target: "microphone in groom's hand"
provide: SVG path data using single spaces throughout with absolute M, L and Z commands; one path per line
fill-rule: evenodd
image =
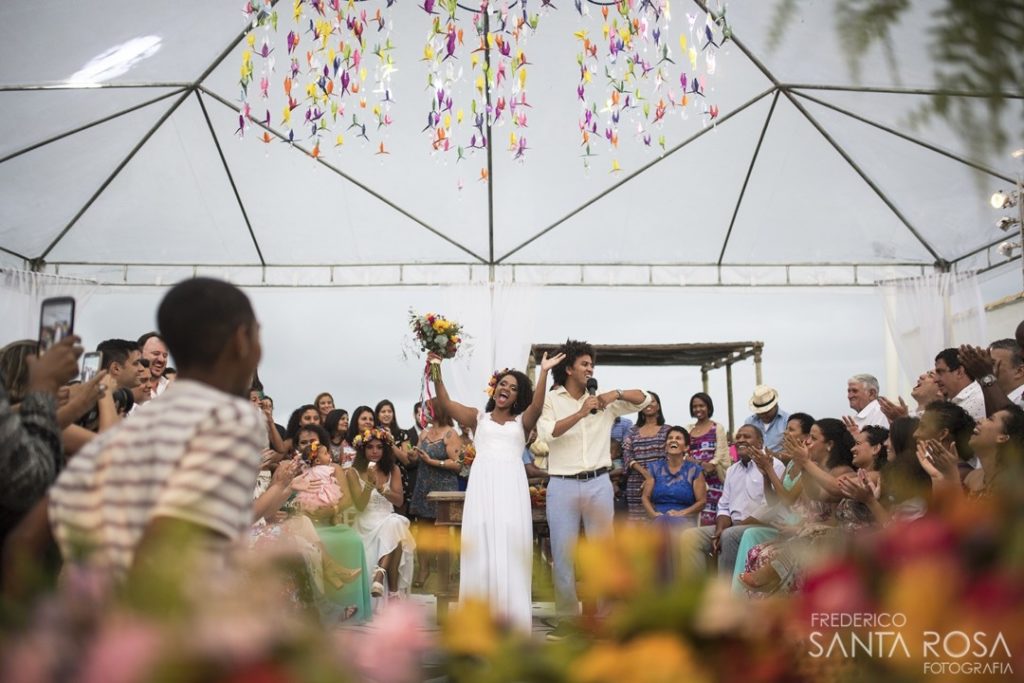
M 587 379 L 586 386 L 587 393 L 591 396 L 595 396 L 598 388 L 598 383 L 595 377 L 591 377 Z M 591 410 L 591 414 L 595 414 L 598 412 L 596 408 Z

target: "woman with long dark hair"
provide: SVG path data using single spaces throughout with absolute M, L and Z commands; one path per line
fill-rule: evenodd
M 463 514 L 461 555 L 460 600 L 479 599 L 486 600 L 494 612 L 527 635 L 531 631 L 532 518 L 527 480 L 522 461 L 526 440 L 541 414 L 549 370 L 564 359 L 562 353 L 549 360 L 545 354 L 540 363 L 541 369 L 535 391 L 525 373 L 508 368 L 494 372 L 489 385 L 490 398 L 482 411 L 454 402 L 449 396 L 442 379 L 436 380 L 439 407 L 465 427 L 474 430 L 477 452 L 470 474 Z M 431 354 L 429 361 L 440 364 L 440 358 Z
M 700 514 L 699 525 L 714 525 L 717 514 L 717 506 L 723 490 L 726 471 L 731 464 L 725 427 L 711 419 L 714 413 L 714 405 L 710 395 L 704 392 L 698 392 L 691 397 L 689 407 L 690 416 L 695 420 L 688 428 L 690 440 L 689 447 L 689 457 L 701 467 L 707 487 L 706 502 Z
M 352 467 L 344 471 L 347 493 L 359 512 L 353 526 L 362 538 L 367 558 L 376 564 L 371 580 L 371 596 L 382 597 L 386 588 L 393 598 L 409 592 L 413 571 L 415 543 L 409 529 L 409 519 L 395 512 L 395 506 L 401 503 L 403 494 L 390 433 L 377 427 L 357 435 L 353 442 L 357 452 Z
M 665 441 L 669 428 L 666 423 L 659 397 L 654 391 L 647 391 L 652 399 L 648 405 L 639 412 L 636 424 L 629 429 L 622 443 L 623 466 L 626 474 L 625 489 L 625 497 L 630 520 L 641 521 L 647 519 L 647 514 L 641 499 L 642 488 L 646 478 L 645 464 L 665 458 Z
M 409 511 L 410 499 L 415 486 L 418 456 L 413 450 L 408 432 L 398 426 L 394 405 L 390 400 L 384 399 L 377 403 L 374 412 L 375 422 L 377 426 L 388 431 L 394 440 L 394 450 L 401 475 L 404 494 L 404 499 L 399 511 L 406 515 Z

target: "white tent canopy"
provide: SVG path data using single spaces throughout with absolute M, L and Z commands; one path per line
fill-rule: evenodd
M 895 69 L 880 48 L 865 56 L 855 82 L 835 32 L 834 2 L 801 2 L 779 48 L 768 48 L 776 2 L 735 0 L 726 7 L 735 40 L 722 44 L 706 95 L 722 112 L 714 122 L 694 112 L 666 116 L 664 152 L 629 141 L 617 154 L 623 173 L 609 173 L 612 156 L 603 151 L 586 171 L 580 161 L 575 30 L 601 31 L 597 5 L 585 4 L 591 16 L 581 18 L 568 1 L 544 13 L 537 35 L 530 38 L 530 150 L 523 164 L 504 151 L 505 128 L 492 131 L 490 155 L 479 149 L 459 163 L 451 154 L 433 154 L 421 126 L 428 99 L 420 53 L 431 19 L 411 2 L 400 0 L 393 9 L 395 122 L 387 138 L 388 156 L 357 138 L 313 160 L 310 141 L 259 143 L 257 125 L 238 139 L 239 69 L 247 23 L 236 2 L 135 3 L 126 0 L 106 3 L 5 3 L 0 9 L 0 105 L 7 133 L 0 145 L 0 243 L 2 263 L 129 284 L 163 284 L 197 272 L 221 274 L 241 284 L 312 285 L 504 282 L 573 284 L 734 285 L 860 284 L 947 267 L 985 268 L 1004 260 L 994 249 L 1002 237 L 986 197 L 992 190 L 1012 184 L 1019 165 L 1009 151 L 978 159 L 962 134 L 939 118 L 913 127 L 908 118 L 938 88 L 926 43 L 935 3 L 917 1 L 894 31 Z M 82 77 L 83 66 L 118 46 L 133 56 L 122 71 Z M 1006 128 L 1015 132 L 1024 116 L 1022 93 L 1007 93 Z M 703 3 L 676 2 L 673 26 L 686 24 L 685 12 L 704 14 Z M 947 93 L 978 108 L 982 121 L 985 101 L 972 93 Z M 482 168 L 489 168 L 489 183 L 477 180 Z M 288 134 L 272 123 L 273 135 Z

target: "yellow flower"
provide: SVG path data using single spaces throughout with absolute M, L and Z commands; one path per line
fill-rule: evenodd
M 445 648 L 451 653 L 460 655 L 489 656 L 495 653 L 499 645 L 499 632 L 486 602 L 476 600 L 472 600 L 460 605 L 458 609 L 451 612 L 443 630 L 442 642 Z
M 578 683 L 675 683 L 682 680 L 691 683 L 704 683 L 711 680 L 690 647 L 674 635 L 667 633 L 652 633 L 639 637 L 624 645 L 597 645 L 576 662 L 571 677 Z

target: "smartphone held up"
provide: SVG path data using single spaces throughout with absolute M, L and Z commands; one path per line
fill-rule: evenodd
M 54 345 L 73 333 L 74 329 L 75 301 L 72 297 L 56 297 L 44 300 L 41 306 L 39 336 L 39 354 L 41 355 L 47 351 Z

